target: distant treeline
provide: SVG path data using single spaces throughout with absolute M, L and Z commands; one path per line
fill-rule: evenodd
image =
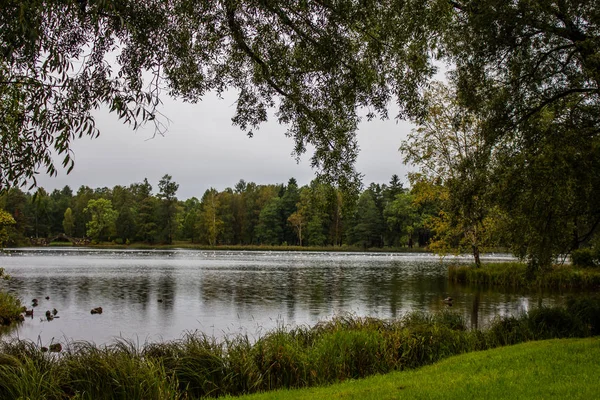
M 366 189 L 353 193 L 345 192 L 329 184 L 315 180 L 300 188 L 293 177 L 285 184 L 260 185 L 242 180 L 233 187 L 220 192 L 215 189 L 206 190 L 200 199 L 195 197 L 185 200 L 176 199 L 178 185 L 168 174 L 160 180 L 156 194 L 146 178 L 143 182 L 129 185 L 94 189 L 82 185 L 75 194 L 69 186 L 49 193 L 41 187 L 31 194 L 14 187 L 0 195 L 0 207 L 12 215 L 17 223 L 8 227 L 8 245 L 20 245 L 32 243 L 32 239 L 50 239 L 62 234 L 75 238 L 88 238 L 93 242 L 169 244 L 176 240 L 208 245 L 248 245 L 357 246 L 365 248 L 379 247 L 426 246 L 433 234 L 426 221 L 440 212 L 440 201 L 418 195 L 404 187 L 397 175 L 393 175 L 388 184 L 371 184 Z

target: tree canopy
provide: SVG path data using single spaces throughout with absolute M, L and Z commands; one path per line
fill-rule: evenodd
M 598 160 L 600 156 L 600 7 L 596 0 L 425 0 L 305 0 L 289 2 L 270 0 L 221 0 L 198 2 L 183 0 L 6 0 L 0 15 L 0 114 L 2 153 L 0 160 L 0 186 L 18 185 L 35 178 L 35 172 L 41 167 L 54 174 L 53 151 L 62 156 L 65 168 L 73 168 L 71 141 L 80 136 L 99 136 L 92 111 L 103 106 L 135 128 L 150 121 L 160 134 L 163 130 L 157 107 L 163 94 L 196 103 L 209 91 L 220 93 L 231 88 L 238 94 L 233 122 L 250 135 L 267 119 L 270 109 L 294 140 L 296 156 L 305 152 L 308 145 L 315 147 L 311 165 L 343 186 L 357 186 L 360 177 L 353 167 L 358 151 L 355 133 L 362 116 L 387 118 L 390 101 L 398 103 L 398 117 L 425 123 L 429 108 L 426 92 L 439 64 L 447 64 L 449 83 L 454 87 L 458 105 L 470 111 L 480 122 L 479 140 L 493 157 L 488 179 L 494 184 L 497 207 L 515 214 L 511 221 L 514 249 L 536 264 L 547 265 L 554 256 L 586 241 L 600 223 Z M 317 223 L 308 222 L 306 232 L 318 232 Z

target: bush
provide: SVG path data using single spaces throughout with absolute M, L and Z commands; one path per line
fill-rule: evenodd
M 575 250 L 571 254 L 572 264 L 577 267 L 582 268 L 592 268 L 600 266 L 600 261 L 597 256 L 597 252 L 590 248 L 584 248 Z
M 13 322 L 21 320 L 23 309 L 20 300 L 8 293 L 0 292 L 0 325 L 7 325 Z
M 389 371 L 421 367 L 450 356 L 538 339 L 584 336 L 597 333 L 600 329 L 600 297 L 589 299 L 570 299 L 566 308 L 539 308 L 521 316 L 497 318 L 487 330 L 467 330 L 461 316 L 448 312 L 429 314 L 414 312 L 395 320 L 382 320 L 345 315 L 312 327 L 279 328 L 266 334 L 254 343 L 242 335 L 220 341 L 202 334 L 191 333 L 178 341 L 148 344 L 142 349 L 127 341 L 120 341 L 113 345 L 101 347 L 84 343 L 70 343 L 60 356 L 43 352 L 32 342 L 19 341 L 8 343 L 0 342 L 0 398 L 89 399 L 128 398 L 171 399 L 200 398 L 243 394 L 283 388 L 296 388 L 327 384 Z
M 542 307 L 536 309 L 530 310 L 526 317 L 526 321 L 530 332 L 535 340 L 540 340 L 560 337 L 558 338 L 582 337 L 586 336 L 587 332 L 583 323 L 578 317 L 570 313 L 567 309 L 555 307 L 551 308 L 547 307 Z
M 567 299 L 566 309 L 569 314 L 574 316 L 580 320 L 589 331 L 589 334 L 593 336 L 600 335 L 600 296 L 597 295 L 592 297 L 578 298 L 571 298 Z
M 466 265 L 449 265 L 448 274 L 449 280 L 455 283 L 467 284 L 488 285 L 511 287 L 546 288 L 577 288 L 594 290 L 600 287 L 600 269 L 580 268 L 570 265 L 554 265 L 551 269 L 537 275 L 534 279 L 526 278 L 527 270 L 527 265 L 522 263 L 490 263 L 478 268 Z

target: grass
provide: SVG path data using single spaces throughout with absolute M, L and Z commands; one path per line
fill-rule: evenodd
M 239 400 L 296 399 L 372 399 L 376 400 L 397 399 L 477 399 L 591 399 L 600 397 L 600 362 L 600 338 L 568 339 L 532 342 L 506 347 L 456 356 L 417 370 L 390 373 L 360 380 L 353 380 L 326 387 L 297 390 L 284 390 L 240 397 Z
M 239 395 L 281 389 L 315 387 L 400 370 L 413 370 L 456 355 L 534 340 L 581 337 L 600 334 L 600 297 L 569 301 L 566 308 L 540 308 L 518 317 L 498 318 L 485 330 L 468 330 L 462 317 L 447 311 L 439 314 L 411 313 L 395 320 L 341 316 L 313 327 L 279 328 L 252 342 L 245 336 L 234 336 L 220 341 L 199 333 L 188 334 L 178 341 L 147 344 L 141 348 L 129 342 L 121 340 L 109 346 L 98 347 L 88 343 L 65 343 L 61 355 L 42 351 L 35 343 L 23 341 L 0 343 L 0 398 L 87 399 L 125 398 L 130 399 L 179 399 Z
M 23 308 L 20 300 L 15 297 L 9 293 L 4 292 L 0 291 L 0 325 L 8 325 L 16 321 L 22 320 L 22 316 Z
M 565 288 L 596 289 L 600 288 L 600 268 L 578 268 L 571 265 L 556 265 L 549 271 L 539 274 L 535 280 L 527 280 L 526 275 L 526 264 L 515 262 L 507 263 L 483 263 L 480 269 L 470 265 L 454 265 L 449 267 L 449 279 L 453 282 L 457 283 L 514 287 L 539 288 Z

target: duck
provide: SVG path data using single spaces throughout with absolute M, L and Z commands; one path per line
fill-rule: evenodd
M 30 310 L 25 310 L 25 314 L 26 316 L 30 316 L 33 317 L 33 314 L 34 310 L 32 309 Z
M 102 307 L 96 307 L 91 310 L 91 314 L 102 314 L 103 310 Z
M 49 347 L 50 352 L 58 352 L 62 351 L 62 345 L 59 343 L 54 343 L 56 344 L 51 344 Z
M 453 301 L 453 298 L 452 297 L 448 297 L 444 299 L 443 302 L 449 305 L 451 305 Z
M 52 313 L 55 317 L 56 316 L 58 312 L 56 308 L 53 308 Z

